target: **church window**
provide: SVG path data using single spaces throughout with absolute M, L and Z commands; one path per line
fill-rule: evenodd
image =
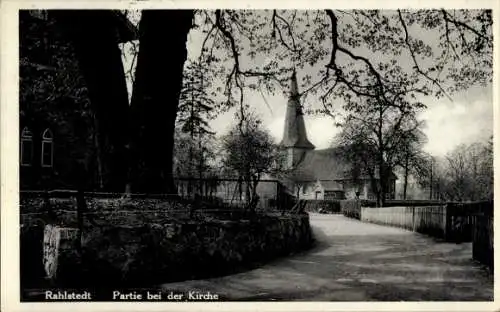
M 53 137 L 52 133 L 50 129 L 46 129 L 43 133 L 42 138 L 42 160 L 41 158 L 42 163 L 42 167 L 52 167 L 53 165 Z
M 30 166 L 32 165 L 33 155 L 33 136 L 31 131 L 26 127 L 24 127 L 21 133 L 21 153 L 20 157 L 22 166 Z

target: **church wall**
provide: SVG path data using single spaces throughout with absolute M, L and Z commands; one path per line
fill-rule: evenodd
M 299 194 L 299 198 L 305 200 L 313 200 L 317 199 L 321 200 L 324 199 L 324 190 L 322 186 L 316 182 L 309 182 L 307 183 L 302 183 L 300 187 Z M 295 185 L 294 192 L 293 196 L 297 196 L 297 191 L 298 185 Z
M 289 168 L 295 167 L 297 165 L 303 160 L 306 154 L 309 150 L 308 149 L 298 148 L 288 148 L 286 154 L 286 167 Z

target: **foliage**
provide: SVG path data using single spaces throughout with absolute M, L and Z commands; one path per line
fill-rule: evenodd
M 468 144 L 462 144 L 457 146 L 444 157 L 431 157 L 432 161 L 428 163 L 427 169 L 421 173 L 423 173 L 419 182 L 420 186 L 429 190 L 431 198 L 436 199 L 450 201 L 466 201 L 489 200 L 493 199 L 494 174 L 493 165 L 493 160 L 492 137 L 487 143 L 479 142 Z
M 444 191 L 444 195 L 447 199 L 457 201 L 469 201 L 489 199 L 493 199 L 493 152 L 491 148 L 491 142 L 487 144 L 476 143 L 468 145 L 460 145 L 457 147 L 446 156 L 444 182 L 445 180 Z
M 308 112 L 332 115 L 338 114 L 339 107 L 334 107 L 334 99 L 341 99 L 348 103 L 358 101 L 360 97 L 381 97 L 384 101 L 393 102 L 403 95 L 415 98 L 424 95 L 449 96 L 455 91 L 466 89 L 473 85 L 486 85 L 492 81 L 492 51 L 493 43 L 491 10 L 309 10 L 303 11 L 283 10 L 196 10 L 191 35 L 200 40 L 202 46 L 194 48 L 191 54 L 191 62 L 198 64 L 211 74 L 214 82 L 210 96 L 217 98 L 215 113 L 224 112 L 237 103 L 242 103 L 247 89 L 273 93 L 287 90 L 289 77 L 294 67 L 303 74 L 301 86 L 305 103 L 310 95 L 316 104 Z M 129 46 L 133 64 L 126 72 L 130 75 L 138 50 L 138 43 Z M 133 21 L 137 22 L 141 12 L 126 11 Z
M 208 162 L 214 159 L 214 132 L 211 131 L 208 121 L 212 116 L 214 102 L 211 97 L 207 94 L 207 90 L 210 86 L 211 78 L 205 69 L 196 63 L 187 63 L 184 72 L 184 78 L 183 87 L 180 94 L 177 121 L 178 130 L 174 141 L 175 147 L 174 161 L 175 171 L 178 176 L 191 179 L 195 177 L 199 178 L 197 190 L 202 193 L 201 179 L 209 176 L 214 172 Z M 188 192 L 192 193 L 193 186 L 196 182 L 189 180 L 187 187 Z
M 214 102 L 207 92 L 210 87 L 212 78 L 203 67 L 196 63 L 188 63 L 184 71 L 184 78 L 183 87 L 180 94 L 178 111 L 177 116 L 177 122 L 181 124 L 182 132 L 189 133 L 193 136 L 195 135 L 202 136 L 208 134 L 213 134 L 206 119 L 212 117 Z
M 262 122 L 252 113 L 247 113 L 242 119 L 241 117 L 239 124 L 234 125 L 222 139 L 222 146 L 225 156 L 223 161 L 226 166 L 234 171 L 241 180 L 244 181 L 247 187 L 246 192 L 246 198 L 249 206 L 256 205 L 258 201 L 256 189 L 259 182 L 263 174 L 272 172 L 278 150 L 277 146 L 268 131 L 262 128 Z
M 228 77 L 221 84 L 220 90 L 227 98 L 226 104 L 232 105 L 242 99 L 245 88 L 264 90 L 273 93 L 277 90 L 286 88 L 287 79 L 294 66 L 305 73 L 302 82 L 303 95 L 312 94 L 319 97 L 323 106 L 312 111 L 323 113 L 332 113 L 333 99 L 339 98 L 350 104 L 364 97 L 373 97 L 388 103 L 398 102 L 400 97 L 416 98 L 423 95 L 448 96 L 455 91 L 465 89 L 473 85 L 486 85 L 492 81 L 492 51 L 493 43 L 491 10 L 444 10 L 349 10 L 312 10 L 302 11 L 280 10 L 231 10 L 197 11 L 195 17 L 196 31 L 201 33 L 203 40 L 199 57 L 200 63 L 213 68 L 217 77 Z
M 97 187 L 102 178 L 101 173 L 96 169 L 99 155 L 97 149 L 94 145 L 95 139 L 95 133 L 94 114 L 90 106 L 87 87 L 80 70 L 72 43 L 64 36 L 61 28 L 50 15 L 44 19 L 34 17 L 31 11 L 19 11 L 19 29 L 20 33 L 19 48 L 19 109 L 21 126 L 28 126 L 33 133 L 35 141 L 39 140 L 42 133 L 47 127 L 54 133 L 55 151 L 55 162 L 53 172 L 39 176 L 30 172 L 36 180 L 22 173 L 21 184 L 27 183 L 30 188 L 75 187 L 85 180 L 86 186 Z M 75 170 L 76 163 L 83 163 L 89 176 L 85 177 L 76 177 Z M 34 160 L 34 167 L 38 166 L 40 162 Z M 64 148 L 58 148 L 59 144 Z
M 342 127 L 341 133 L 336 138 L 335 143 L 341 147 L 349 161 L 355 164 L 353 168 L 362 170 L 370 177 L 372 189 L 378 197 L 379 205 L 383 205 L 386 193 L 390 191 L 389 184 L 393 170 L 405 160 L 409 160 L 411 153 L 415 156 L 421 146 L 416 144 L 424 135 L 420 130 L 422 123 L 417 120 L 416 114 L 424 106 L 419 102 L 411 102 L 401 99 L 396 102 L 389 103 L 373 98 L 367 98 L 364 102 L 346 104 L 347 115 L 344 121 L 338 124 Z
M 408 181 L 410 177 L 415 177 L 420 181 L 424 181 L 427 177 L 427 172 L 430 165 L 430 159 L 428 154 L 423 151 L 423 146 L 426 141 L 426 136 L 420 129 L 414 129 L 416 130 L 404 134 L 400 144 L 400 153 L 396 163 L 397 166 L 403 170 L 403 199 L 407 199 L 407 194 L 409 182 Z
M 53 20 L 49 20 L 44 23 L 30 17 L 27 12 L 22 12 L 20 18 L 20 30 L 21 34 L 20 47 L 20 90 L 19 95 L 21 118 L 31 113 L 43 115 L 57 124 L 64 123 L 69 115 L 74 114 L 74 110 L 83 117 L 90 117 L 87 90 L 83 78 L 79 71 L 78 63 L 74 61 L 74 52 L 71 45 L 57 33 L 57 26 Z
M 174 153 L 174 162 L 175 172 L 178 177 L 189 178 L 187 177 L 195 178 L 193 177 L 205 178 L 214 174 L 214 165 L 216 154 L 216 139 L 212 136 L 208 136 L 202 140 L 202 144 L 198 144 L 201 142 L 196 138 L 192 139 L 189 135 L 179 129 L 176 131 Z

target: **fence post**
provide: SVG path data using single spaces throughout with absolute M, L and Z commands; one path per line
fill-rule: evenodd
M 45 190 L 43 193 L 43 211 L 46 212 L 47 212 L 47 214 L 51 223 L 54 222 L 55 222 L 57 216 L 50 202 L 50 194 L 48 190 Z
M 414 233 L 416 229 L 415 222 L 415 206 L 411 206 L 412 212 L 412 231 L 414 231 Z
M 445 241 L 448 241 L 450 237 L 451 223 L 449 211 L 449 204 L 444 204 L 443 208 L 444 216 L 444 237 Z
M 82 244 L 81 246 L 82 235 L 84 224 L 84 212 L 87 210 L 86 203 L 83 190 L 81 188 L 78 190 L 77 197 L 77 222 L 78 230 L 77 247 L 80 252 L 81 250 Z

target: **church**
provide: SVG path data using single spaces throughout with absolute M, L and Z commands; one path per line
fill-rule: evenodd
M 283 150 L 285 173 L 280 177 L 280 181 L 287 187 L 288 192 L 298 198 L 308 200 L 348 199 L 357 197 L 361 199 L 376 199 L 376 195 L 372 190 L 370 177 L 366 174 L 361 173 L 354 178 L 353 164 L 346 159 L 338 147 L 316 150 L 314 145 L 309 141 L 306 130 L 295 70 L 291 79 L 290 93 L 287 105 L 283 136 L 280 145 Z M 394 199 L 396 175 L 392 172 L 389 184 L 389 189 L 387 193 L 387 199 Z

